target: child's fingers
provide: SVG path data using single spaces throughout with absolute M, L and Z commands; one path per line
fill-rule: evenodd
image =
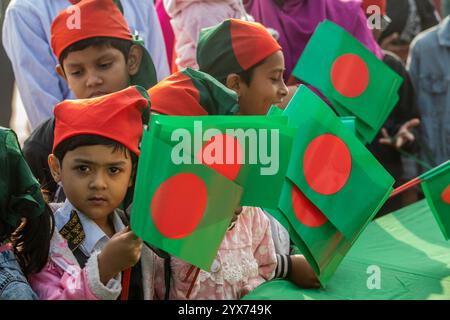
M 135 240 L 133 241 L 140 239 L 132 230 L 128 228 L 128 229 L 125 233 L 126 238 L 130 240 Z

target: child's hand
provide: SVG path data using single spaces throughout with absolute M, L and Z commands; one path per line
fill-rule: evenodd
M 288 279 L 298 286 L 302 288 L 307 288 L 305 289 L 314 288 L 320 288 L 321 285 L 312 268 L 308 262 L 303 255 L 291 255 L 290 257 L 292 264 L 292 268 L 290 274 L 288 275 Z
M 413 128 L 420 125 L 420 120 L 417 118 L 413 118 L 402 125 L 396 134 L 392 138 L 384 127 L 381 132 L 383 137 L 378 140 L 380 144 L 390 145 L 398 149 L 402 148 L 405 144 L 411 143 L 416 139 L 412 131 Z
M 113 236 L 107 243 L 98 257 L 98 263 L 101 283 L 105 284 L 118 273 L 126 269 L 135 265 L 139 261 L 143 244 L 143 241 L 139 238 L 127 227 Z

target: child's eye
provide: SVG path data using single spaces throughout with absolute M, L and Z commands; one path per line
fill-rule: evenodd
M 112 174 L 116 174 L 120 172 L 121 171 L 120 168 L 116 167 L 111 167 L 110 169 L 109 167 L 109 172 Z
M 78 172 L 82 173 L 86 173 L 90 171 L 90 168 L 89 167 L 84 165 L 79 165 L 81 166 L 77 166 L 76 169 Z
M 105 69 L 109 68 L 112 64 L 113 63 L 108 62 L 110 63 L 104 63 L 100 64 L 100 68 Z
M 73 71 L 69 73 L 72 75 L 70 76 L 76 76 L 74 77 L 78 76 L 81 76 L 82 72 L 80 71 Z

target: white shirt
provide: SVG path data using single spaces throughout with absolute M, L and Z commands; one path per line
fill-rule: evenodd
M 80 245 L 80 249 L 86 257 L 90 257 L 93 252 L 102 250 L 110 238 L 109 238 L 95 222 L 74 207 L 69 200 L 66 200 L 63 206 L 54 213 L 55 225 L 59 232 L 69 220 L 71 215 L 72 210 L 76 210 L 85 234 L 85 238 Z M 125 226 L 116 212 L 112 212 L 112 219 L 115 233 L 125 229 Z M 117 275 L 107 283 L 106 287 L 111 288 L 120 285 L 120 279 L 119 275 Z
M 16 81 L 28 118 L 33 129 L 53 115 L 53 109 L 56 104 L 66 99 L 74 99 L 74 95 L 69 89 L 65 80 L 58 76 L 55 70 L 58 61 L 51 49 L 50 40 L 51 35 L 50 28 L 53 20 L 59 12 L 71 5 L 70 0 L 12 0 L 6 11 L 3 29 L 3 45 L 8 56 L 12 63 Z M 137 32 L 144 41 L 145 47 L 149 53 L 155 65 L 158 81 L 169 75 L 169 67 L 162 32 L 153 2 L 148 0 L 127 0 L 122 2 L 125 17 L 129 25 L 131 33 Z

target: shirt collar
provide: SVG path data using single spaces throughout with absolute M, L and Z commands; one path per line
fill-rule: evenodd
M 72 210 L 76 210 L 83 228 L 85 234 L 85 238 L 81 244 L 81 246 L 86 254 L 90 255 L 95 249 L 100 249 L 109 238 L 94 221 L 78 210 L 66 199 L 63 206 L 55 212 L 55 224 L 59 232 L 69 220 Z M 112 216 L 115 232 L 120 231 L 126 227 L 122 222 L 116 211 L 114 211 Z
M 450 47 L 450 16 L 447 16 L 441 23 L 441 25 L 439 27 L 437 32 L 438 36 L 438 40 L 440 45 Z

